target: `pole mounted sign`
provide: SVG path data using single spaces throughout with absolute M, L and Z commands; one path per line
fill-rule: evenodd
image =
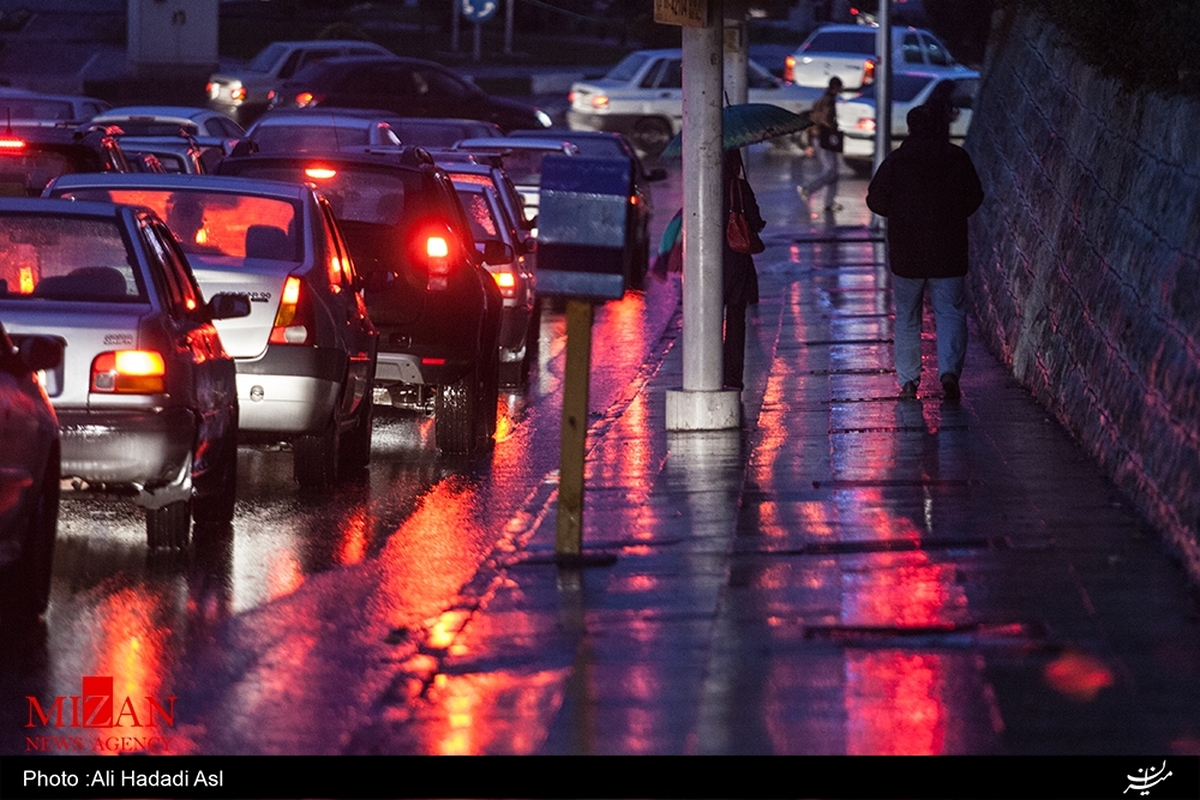
M 708 0 L 654 0 L 654 22 L 662 24 L 692 27 L 705 27 L 708 23 Z
M 461 0 L 461 12 L 464 18 L 472 22 L 485 22 L 495 15 L 499 5 L 493 0 Z

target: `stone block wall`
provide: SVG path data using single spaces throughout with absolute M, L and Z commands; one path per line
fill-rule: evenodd
M 1021 382 L 1072 431 L 1166 538 L 1200 584 L 1200 144 L 1200 102 L 1124 91 L 1077 60 L 1055 28 L 1040 18 L 1007 13 L 997 18 L 967 144 L 987 194 L 983 207 L 971 219 L 970 299 L 983 336 Z

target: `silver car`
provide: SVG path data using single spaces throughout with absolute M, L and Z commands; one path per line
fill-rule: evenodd
M 181 249 L 164 223 L 148 209 L 105 203 L 33 199 L 0 199 L 0 315 L 13 339 L 39 335 L 55 337 L 66 351 L 62 364 L 41 374 L 61 427 L 61 477 L 74 480 L 76 489 L 130 495 L 145 508 L 149 546 L 181 548 L 188 543 L 192 519 L 208 532 L 232 519 L 236 486 L 238 404 L 233 361 L 223 348 L 213 321 L 248 315 L 250 303 L 244 295 L 214 294 L 206 304 Z
M 241 434 L 245 442 L 267 444 L 291 442 L 296 480 L 302 487 L 322 488 L 369 463 L 373 414 L 372 394 L 378 335 L 369 319 L 350 255 L 328 202 L 309 185 L 221 176 L 131 174 L 63 176 L 48 187 L 45 195 L 83 200 L 108 199 L 145 206 L 161 214 L 177 237 L 204 292 L 235 292 L 249 294 L 252 311 L 247 317 L 217 323 L 223 344 L 236 361 Z

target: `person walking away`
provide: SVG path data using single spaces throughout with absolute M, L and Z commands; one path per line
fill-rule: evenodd
M 742 389 L 744 385 L 744 372 L 747 306 L 758 302 L 758 279 L 752 255 L 732 250 L 727 237 L 723 237 L 723 296 L 725 313 L 723 347 L 723 383 L 726 388 Z M 751 229 L 756 233 L 765 227 L 753 190 L 744 176 L 744 166 L 739 149 L 725 150 L 723 161 L 723 211 L 722 220 L 727 221 L 735 204 L 740 204 Z
M 890 269 L 893 274 L 895 364 L 901 399 L 916 399 L 921 373 L 920 339 L 924 296 L 928 289 L 934 311 L 938 372 L 946 401 L 957 401 L 961 395 L 959 383 L 967 345 L 965 278 L 968 267 L 968 217 L 980 207 L 984 196 L 979 177 L 967 152 L 944 138 L 942 120 L 935 109 L 922 105 L 907 113 L 909 133 L 903 143 L 886 157 L 869 184 L 866 201 L 870 210 L 887 219 L 887 239 Z
M 812 195 L 821 189 L 825 188 L 825 200 L 824 207 L 826 211 L 838 211 L 843 207 L 834 200 L 837 194 L 839 175 L 838 155 L 842 150 L 842 137 L 837 125 L 836 106 L 837 97 L 843 86 L 841 79 L 835 76 L 830 79 L 827 89 L 810 110 L 810 127 L 806 129 L 808 144 L 805 152 L 808 157 L 817 156 L 820 171 L 812 180 L 800 185 L 799 193 L 803 201 L 808 204 Z

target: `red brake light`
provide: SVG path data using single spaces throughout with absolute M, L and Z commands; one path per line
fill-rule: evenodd
M 165 363 L 161 354 L 154 351 L 125 350 L 100 353 L 92 362 L 90 386 L 92 392 L 155 394 L 165 392 Z
M 295 102 L 296 106 L 300 108 L 304 108 L 314 103 L 317 98 L 312 92 L 302 92 L 296 95 Z
M 272 332 L 269 339 L 270 344 L 286 344 L 305 345 L 311 343 L 312 313 L 303 293 L 300 279 L 290 275 L 285 282 Z
M 12 151 L 23 150 L 26 146 L 26 142 L 20 139 L 11 137 L 2 137 L 0 140 L 0 151 Z
M 866 86 L 874 82 L 876 67 L 876 63 L 873 59 L 869 59 L 864 62 L 862 85 Z
M 230 93 L 231 99 L 235 101 L 244 101 L 247 96 L 247 90 L 243 85 L 234 89 Z
M 783 77 L 785 81 L 792 82 L 794 79 L 794 70 L 796 62 L 794 55 L 790 55 L 785 58 Z
M 327 180 L 337 176 L 337 170 L 326 167 L 309 167 L 304 170 L 306 177 L 316 180 Z
M 870 117 L 864 117 L 858 119 L 855 126 L 857 130 L 869 133 L 873 133 L 876 128 L 876 122 L 874 118 Z

